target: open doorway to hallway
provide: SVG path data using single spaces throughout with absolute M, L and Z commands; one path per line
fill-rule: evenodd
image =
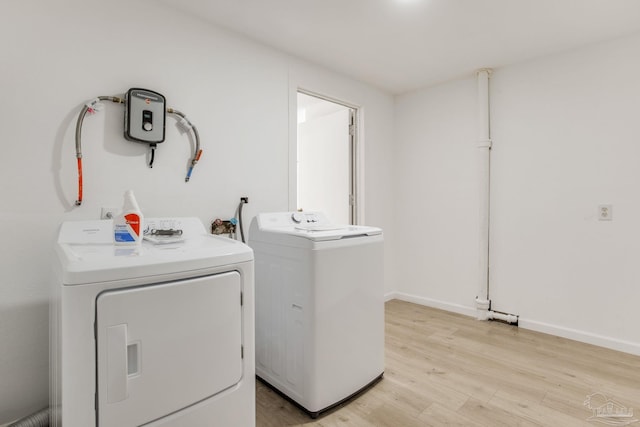
M 356 123 L 357 109 L 313 95 L 298 91 L 297 98 L 297 194 L 297 209 L 305 211 L 322 211 L 331 222 L 339 224 L 355 224 L 357 216 L 356 193 L 357 189 L 356 172 L 356 160 L 357 138 Z

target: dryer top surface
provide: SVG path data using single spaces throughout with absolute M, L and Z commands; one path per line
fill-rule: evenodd
M 154 229 L 166 229 L 183 230 L 181 235 L 159 242 L 155 238 L 153 242 L 145 240 L 140 246 L 120 246 L 113 243 L 113 228 L 111 220 L 80 221 L 64 222 L 61 226 L 56 247 L 64 286 L 162 275 L 211 268 L 253 260 L 253 252 L 248 246 L 232 239 L 208 234 L 200 220 L 196 218 L 145 218 L 144 227 L 147 231 Z

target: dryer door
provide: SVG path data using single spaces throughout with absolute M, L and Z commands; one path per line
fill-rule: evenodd
M 136 288 L 108 291 L 99 295 L 96 302 L 97 362 L 97 414 L 99 427 L 113 427 L 137 426 L 156 420 L 216 394 L 238 383 L 242 376 L 242 338 L 241 277 L 236 271 L 222 274 Z

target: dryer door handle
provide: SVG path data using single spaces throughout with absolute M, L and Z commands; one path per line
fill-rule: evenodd
M 115 403 L 123 400 L 128 397 L 127 380 L 128 371 L 127 364 L 127 324 L 121 324 L 119 325 L 111 326 L 107 328 L 107 358 L 106 362 L 107 378 L 107 403 Z

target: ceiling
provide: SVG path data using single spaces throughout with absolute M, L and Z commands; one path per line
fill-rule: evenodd
M 400 94 L 468 75 L 481 68 L 495 68 L 601 41 L 640 32 L 640 0 L 160 0 L 166 4 L 259 42 L 365 82 L 392 94 Z

